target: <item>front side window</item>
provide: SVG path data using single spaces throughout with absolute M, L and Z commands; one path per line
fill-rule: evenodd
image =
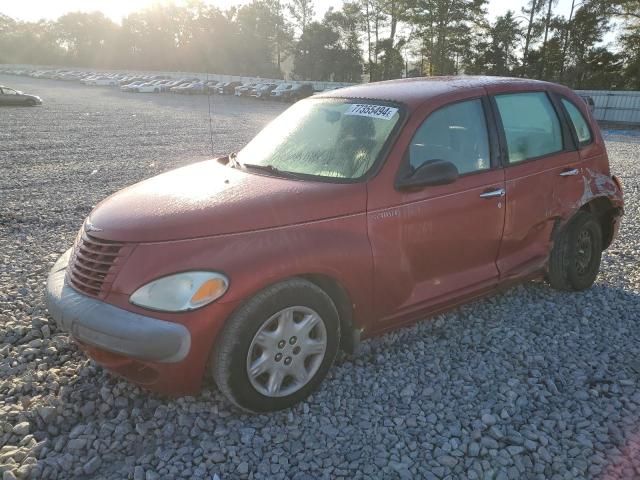
M 430 115 L 417 130 L 411 142 L 409 159 L 412 167 L 416 169 L 426 162 L 432 160 L 442 160 L 451 162 L 457 167 L 459 175 L 490 168 L 490 154 L 488 134 L 484 110 L 480 99 L 476 99 L 457 103 L 441 108 Z
M 399 106 L 355 102 L 330 99 L 313 99 L 296 103 L 273 121 L 242 149 L 237 155 L 236 159 L 240 164 L 272 167 L 280 171 L 298 174 L 345 179 L 358 179 L 370 170 L 391 134 L 400 117 L 400 110 Z
M 576 133 L 578 140 L 580 146 L 584 146 L 590 143 L 592 138 L 588 123 L 578 108 L 570 101 L 563 98 L 562 103 L 570 118 Z
M 15 95 L 18 93 L 14 90 L 6 87 L 2 89 L 3 93 L 7 95 Z
M 498 109 L 505 132 L 509 160 L 511 164 L 561 151 L 563 150 L 562 131 L 558 117 L 546 93 L 542 92 L 528 92 L 530 93 L 504 94 L 495 97 Z

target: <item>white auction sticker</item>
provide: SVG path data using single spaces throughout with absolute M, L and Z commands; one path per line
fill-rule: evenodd
M 345 115 L 350 115 L 363 116 L 387 120 L 391 119 L 397 112 L 399 108 L 395 108 L 382 105 L 364 104 L 351 104 L 349 108 L 345 113 Z

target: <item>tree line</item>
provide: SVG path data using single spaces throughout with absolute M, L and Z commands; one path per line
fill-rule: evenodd
M 98 12 L 91 13 L 71 12 L 51 21 L 21 22 L 0 13 L 0 63 L 23 63 L 106 68 L 178 71 L 206 71 L 228 74 L 282 78 L 285 62 L 292 66 L 292 77 L 299 79 L 359 82 L 365 73 L 372 81 L 411 76 L 474 74 L 520 76 L 560 82 L 575 88 L 640 89 L 640 0 L 572 0 L 569 15 L 557 14 L 557 0 L 531 0 L 519 11 L 510 11 L 492 20 L 487 17 L 487 0 L 346 0 L 340 9 L 329 9 L 321 19 L 316 19 L 313 0 L 256 0 L 224 11 L 198 0 L 190 0 L 185 4 L 161 4 L 130 14 L 119 25 Z M 603 42 L 613 30 L 615 40 L 612 45 Z

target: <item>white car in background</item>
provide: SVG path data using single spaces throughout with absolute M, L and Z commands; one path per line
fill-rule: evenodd
M 132 91 L 139 93 L 160 93 L 162 90 L 162 84 L 166 82 L 150 82 L 138 86 Z
M 99 86 L 118 86 L 118 80 L 114 78 L 106 77 L 99 77 L 97 78 L 90 78 L 85 80 L 84 82 L 86 85 Z
M 135 92 L 139 86 L 146 84 L 146 82 L 142 81 L 137 81 L 130 83 L 120 86 L 120 90 L 124 92 Z

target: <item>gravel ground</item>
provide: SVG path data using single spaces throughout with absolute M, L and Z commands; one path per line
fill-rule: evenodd
M 558 293 L 542 283 L 530 283 L 365 343 L 358 357 L 341 356 L 320 391 L 290 411 L 251 417 L 232 408 L 210 382 L 199 396 L 170 400 L 149 394 L 112 376 L 83 356 L 55 326 L 45 311 L 43 293 L 47 273 L 57 256 L 69 246 L 91 206 L 110 193 L 139 180 L 210 155 L 206 97 L 137 95 L 52 81 L 0 76 L 0 82 L 44 97 L 43 108 L 0 108 L 0 470 L 3 480 L 18 478 L 104 478 L 146 480 L 162 478 L 376 479 L 445 478 L 519 479 L 640 478 L 640 331 L 636 323 L 640 313 L 640 180 L 640 145 L 617 137 L 608 144 L 613 169 L 624 180 L 627 213 L 621 235 L 604 257 L 603 270 L 595 287 L 584 293 Z M 214 152 L 235 151 L 283 107 L 239 98 L 214 98 Z

